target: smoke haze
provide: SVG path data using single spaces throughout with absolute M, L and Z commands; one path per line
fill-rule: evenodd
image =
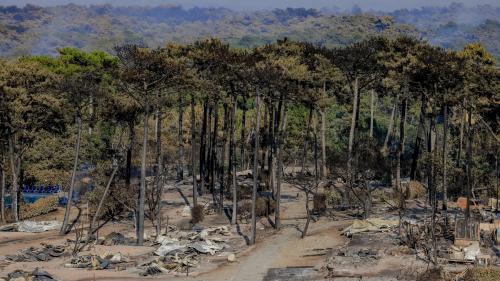
M 37 5 L 46 6 L 60 5 L 69 3 L 82 4 L 111 4 L 117 6 L 125 6 L 129 5 L 140 6 L 169 5 L 167 4 L 178 5 L 188 8 L 196 6 L 203 7 L 224 7 L 236 10 L 255 10 L 293 7 L 318 8 L 330 8 L 351 9 L 354 5 L 358 5 L 362 10 L 382 10 L 389 11 L 406 8 L 419 8 L 425 6 L 447 6 L 454 2 L 461 2 L 469 6 L 484 4 L 490 4 L 496 6 L 500 6 L 500 0 L 476 0 L 472 1 L 442 0 L 438 1 L 432 0 L 354 0 L 290 0 L 286 1 L 280 0 L 254 0 L 250 1 L 246 0 L 0 0 L 0 5 L 12 5 L 23 6 L 28 3 Z

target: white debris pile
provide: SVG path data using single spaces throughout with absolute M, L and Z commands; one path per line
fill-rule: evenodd
M 479 242 L 475 241 L 463 249 L 464 255 L 464 260 L 471 261 L 475 261 L 477 256 L 479 256 L 481 253 L 480 249 Z
M 230 232 L 227 226 L 215 226 L 217 227 L 212 227 L 198 231 L 186 232 L 180 231 L 172 233 L 168 235 L 163 235 L 156 238 L 156 244 L 161 246 L 154 252 L 157 256 L 165 256 L 172 253 L 192 250 L 196 250 L 198 253 L 205 254 L 209 254 L 213 255 L 224 248 L 225 244 L 221 236 L 229 236 Z
M 223 249 L 228 247 L 226 243 L 227 236 L 231 235 L 228 226 L 217 226 L 190 232 L 180 231 L 169 232 L 168 235 L 162 235 L 157 237 L 154 244 L 159 246 L 154 253 L 158 257 L 139 266 L 142 270 L 141 275 L 153 275 L 170 272 L 186 272 L 190 268 L 198 266 L 202 255 L 214 255 L 222 251 Z
M 19 232 L 38 233 L 47 231 L 61 229 L 62 223 L 58 221 L 21 221 L 23 222 L 14 223 L 0 227 L 0 231 L 10 231 Z
M 351 226 L 345 228 L 342 232 L 345 236 L 349 237 L 356 233 L 367 232 L 382 232 L 390 230 L 394 227 L 398 226 L 399 222 L 397 219 L 388 219 L 374 218 L 370 218 L 366 220 L 362 220 L 354 221 Z

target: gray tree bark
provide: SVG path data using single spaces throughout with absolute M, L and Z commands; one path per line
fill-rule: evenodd
M 224 190 L 226 186 L 225 176 L 224 178 L 225 168 L 226 155 L 229 137 L 228 139 L 229 132 L 228 130 L 229 128 L 229 114 L 228 107 L 227 103 L 224 103 L 224 108 L 223 106 L 224 114 L 223 132 L 221 143 L 221 152 L 219 162 L 218 174 L 219 188 L 219 214 L 223 214 L 224 204 Z
M 373 136 L 374 124 L 374 110 L 375 96 L 375 92 L 373 89 L 371 92 L 370 115 L 370 128 L 369 135 L 372 139 Z
M 422 95 L 420 113 L 418 126 L 417 128 L 416 139 L 413 152 L 412 159 L 410 174 L 410 178 L 413 180 L 416 180 L 418 161 L 421 147 L 422 139 L 422 134 L 424 130 L 425 116 L 425 102 L 423 97 Z
M 275 220 L 275 227 L 278 231 L 281 226 L 280 200 L 281 198 L 281 186 L 283 174 L 283 161 L 282 152 L 286 134 L 287 112 L 285 105 L 283 111 L 283 116 L 281 120 L 281 124 L 278 131 L 277 152 L 276 150 L 277 156 L 277 169 L 276 192 L 276 197 Z
M 160 106 L 157 107 L 156 114 L 156 125 L 155 123 L 156 131 L 156 182 L 155 180 L 156 188 L 156 204 L 155 208 L 156 226 L 156 232 L 158 236 L 161 231 L 161 212 L 163 188 L 163 173 L 164 169 L 163 165 L 162 148 L 161 138 L 162 132 L 162 115 Z M 160 94 L 158 92 L 158 98 L 160 98 Z M 180 160 L 182 164 L 184 160 Z M 182 131 L 182 127 L 180 130 Z
M 323 109 L 319 109 L 319 113 L 321 117 L 321 165 L 321 169 L 320 173 L 321 177 L 322 180 L 326 180 L 327 175 L 326 162 L 326 115 Z
M 403 98 L 403 99 L 401 103 L 400 120 L 400 124 L 399 141 L 397 150 L 396 155 L 397 166 L 396 171 L 396 187 L 400 190 L 402 190 L 401 182 L 402 166 L 402 162 L 404 146 L 404 142 L 405 134 L 404 136 L 405 125 L 406 103 L 406 99 Z
M 397 103 L 398 103 L 397 99 L 396 97 L 392 110 L 388 128 L 384 142 L 382 150 L 385 153 L 387 153 L 389 140 L 391 133 L 393 129 Z
M 229 167 L 230 171 L 228 174 L 231 175 L 232 185 L 232 209 L 231 224 L 234 225 L 237 223 L 237 201 L 238 203 L 237 194 L 237 190 L 236 167 L 236 151 L 235 134 L 236 112 L 237 104 L 235 95 L 233 98 L 233 102 L 231 112 L 231 117 L 230 140 L 230 157 L 229 161 L 230 161 Z
M 4 163 L 4 156 L 2 155 L 0 166 L 0 214 L 2 221 L 2 223 L 6 223 L 5 210 L 5 193 L 6 181 L 6 177 Z
M 470 221 L 470 200 L 472 196 L 472 155 L 473 134 L 472 123 L 472 107 L 470 106 L 468 114 L 467 129 L 468 138 L 467 149 L 466 173 L 467 179 L 467 201 L 465 218 L 466 220 L 466 224 L 468 225 Z
M 241 127 L 240 146 L 240 151 L 241 163 L 240 170 L 245 170 L 246 166 L 246 161 L 245 163 L 246 157 L 245 152 L 246 132 L 246 111 L 247 113 L 246 104 L 246 99 L 245 97 L 243 98 L 244 106 L 242 114 Z
M 139 190 L 139 209 L 138 226 L 138 230 L 137 245 L 142 246 L 144 242 L 144 226 L 145 210 L 146 176 L 147 152 L 148 138 L 148 134 L 149 104 L 149 99 L 147 96 L 147 92 L 144 92 L 145 98 L 144 102 L 145 102 L 144 108 L 145 108 L 143 124 L 143 140 L 142 144 L 141 165 L 140 192 Z
M 205 174 L 206 160 L 206 133 L 207 129 L 208 109 L 208 102 L 206 99 L 203 104 L 203 114 L 202 127 L 201 131 L 200 140 L 199 169 L 201 189 L 201 194 L 204 194 L 206 191 L 205 183 L 205 179 L 206 173 Z
M 197 186 L 197 182 L 195 170 L 195 159 L 196 145 L 195 147 L 196 139 L 195 117 L 195 104 L 194 97 L 192 94 L 191 99 L 191 115 L 190 113 L 191 121 L 190 119 L 191 125 L 191 162 L 193 181 L 193 189 L 192 193 L 193 199 L 193 207 L 197 206 L 197 199 L 198 195 Z
M 74 163 L 72 173 L 71 179 L 70 186 L 67 197 L 68 197 L 63 223 L 60 232 L 61 235 L 65 234 L 68 230 L 66 229 L 68 224 L 72 203 L 72 196 L 76 179 L 76 175 L 79 161 L 79 156 L 81 144 L 82 124 L 82 119 L 79 108 L 77 110 L 76 116 L 77 130 L 77 137 L 75 149 Z M 17 200 L 17 195 L 16 197 Z M 16 193 L 17 194 L 17 190 Z
M 304 139 L 303 149 L 302 153 L 301 162 L 301 174 L 304 174 L 305 170 L 305 166 L 307 161 L 307 153 L 309 140 L 310 136 L 311 124 L 312 121 L 313 109 L 311 105 L 309 112 L 307 125 L 305 134 Z
M 178 104 L 179 102 L 178 108 L 178 112 L 179 116 L 178 121 L 178 153 L 179 161 L 177 169 L 177 181 L 182 181 L 184 177 L 184 151 L 183 130 L 183 117 L 184 113 L 183 98 L 181 93 L 179 91 Z
M 92 223 L 90 227 L 90 233 L 93 234 L 99 215 L 105 200 L 106 200 L 108 193 L 115 176 L 117 171 L 119 167 L 116 163 L 115 166 L 105 188 L 104 192 L 98 205 L 98 207 L 93 217 Z M 89 240 L 90 238 L 91 234 L 90 236 L 89 234 Z
M 257 91 L 255 106 L 256 114 L 255 134 L 254 157 L 253 174 L 253 178 L 252 203 L 252 209 L 251 232 L 250 245 L 255 244 L 256 236 L 256 208 L 257 192 L 259 185 L 258 166 L 259 162 L 258 157 L 259 159 L 259 143 L 260 117 L 261 119 L 260 112 L 260 102 L 259 91 Z
M 356 124 L 356 119 L 358 108 L 358 94 L 359 96 L 358 89 L 358 78 L 356 78 L 353 85 L 353 105 L 351 123 L 349 136 L 348 147 L 348 157 L 347 166 L 349 181 L 349 183 L 352 189 L 353 181 L 353 171 L 352 167 L 353 155 L 353 150 L 355 134 Z
M 447 181 L 447 169 L 446 165 L 447 159 L 447 144 L 448 122 L 448 107 L 445 105 L 443 109 L 443 115 L 444 119 L 443 126 L 443 149 L 442 153 L 443 171 L 443 204 L 443 210 L 445 211 L 446 217 L 447 219 L 447 202 L 448 198 Z

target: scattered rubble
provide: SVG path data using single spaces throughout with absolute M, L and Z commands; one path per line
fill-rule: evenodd
M 64 265 L 69 268 L 90 268 L 95 270 L 112 269 L 116 269 L 120 268 L 117 264 L 125 263 L 129 262 L 129 259 L 120 253 L 104 253 L 106 254 L 99 255 L 91 254 L 83 255 L 76 257 L 72 258 L 70 262 Z
M 190 268 L 198 266 L 200 261 L 200 255 L 214 255 L 222 250 L 227 246 L 221 236 L 229 236 L 230 232 L 227 226 L 217 226 L 204 229 L 200 228 L 196 231 L 187 232 L 181 231 L 169 232 L 169 234 L 160 236 L 155 240 L 155 244 L 160 246 L 154 252 L 158 257 L 139 266 L 142 270 L 141 275 L 153 275 L 162 273 L 179 272 L 187 272 Z
M 17 270 L 13 272 L 9 273 L 5 279 L 0 278 L 0 280 L 13 281 L 57 281 L 57 280 L 53 278 L 50 274 L 44 271 L 37 268 L 35 270 L 31 272 L 27 272 L 22 270 Z
M 7 260 L 15 262 L 25 262 L 44 261 L 48 261 L 53 259 L 59 257 L 63 256 L 66 250 L 65 246 L 54 246 L 46 244 L 43 244 L 41 248 L 36 248 L 32 247 L 18 251 L 15 255 L 7 255 L 6 258 Z
M 137 267 L 142 270 L 140 273 L 141 276 L 155 275 L 163 273 L 189 272 L 189 268 L 197 267 L 199 263 L 198 256 L 194 251 L 188 251 L 181 252 L 177 252 L 172 255 L 168 255 L 164 257 L 155 258 L 154 260 L 144 263 Z
M 199 241 L 189 245 L 189 247 L 194 249 L 198 252 L 204 254 L 209 254 L 213 255 L 224 248 L 224 246 L 213 242 L 210 240 L 206 240 L 204 241 Z
M 125 245 L 136 245 L 136 239 L 129 237 L 125 237 L 122 233 L 114 232 L 109 233 L 111 234 L 106 235 L 104 239 L 98 244 L 106 246 Z

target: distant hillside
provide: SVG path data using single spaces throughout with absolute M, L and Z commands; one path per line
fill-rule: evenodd
M 500 60 L 500 7 L 493 7 L 489 5 L 480 5 L 472 7 L 468 7 L 462 4 L 455 3 L 447 7 L 427 7 L 419 9 L 406 10 L 400 10 L 390 13 L 396 22 L 409 24 L 415 26 L 421 33 L 423 38 L 434 44 L 449 48 L 461 48 L 466 44 L 472 42 L 480 42 Z
M 100 49 L 110 51 L 115 45 L 127 42 L 141 42 L 151 46 L 157 46 L 169 41 L 188 43 L 200 38 L 209 37 L 217 37 L 238 47 L 249 47 L 272 42 L 285 36 L 295 40 L 305 40 L 331 47 L 348 44 L 370 36 L 381 35 L 392 37 L 402 34 L 407 34 L 427 39 L 432 42 L 449 48 L 460 48 L 468 42 L 477 41 L 484 43 L 491 52 L 500 57 L 499 23 L 495 20 L 500 18 L 500 9 L 489 7 L 466 8 L 460 5 L 451 6 L 447 8 L 428 8 L 417 10 L 402 10 L 387 14 L 382 13 L 362 14 L 339 14 L 311 9 L 292 9 L 251 12 L 236 12 L 222 8 L 203 8 L 183 9 L 177 6 L 143 7 L 116 7 L 108 5 L 90 6 L 69 5 L 43 8 L 30 5 L 21 8 L 0 6 L 0 55 L 9 57 L 30 54 L 54 54 L 57 47 L 74 46 L 85 50 Z M 484 10 L 485 20 L 481 19 L 475 15 Z M 458 16 L 461 14 L 467 15 L 467 20 Z

